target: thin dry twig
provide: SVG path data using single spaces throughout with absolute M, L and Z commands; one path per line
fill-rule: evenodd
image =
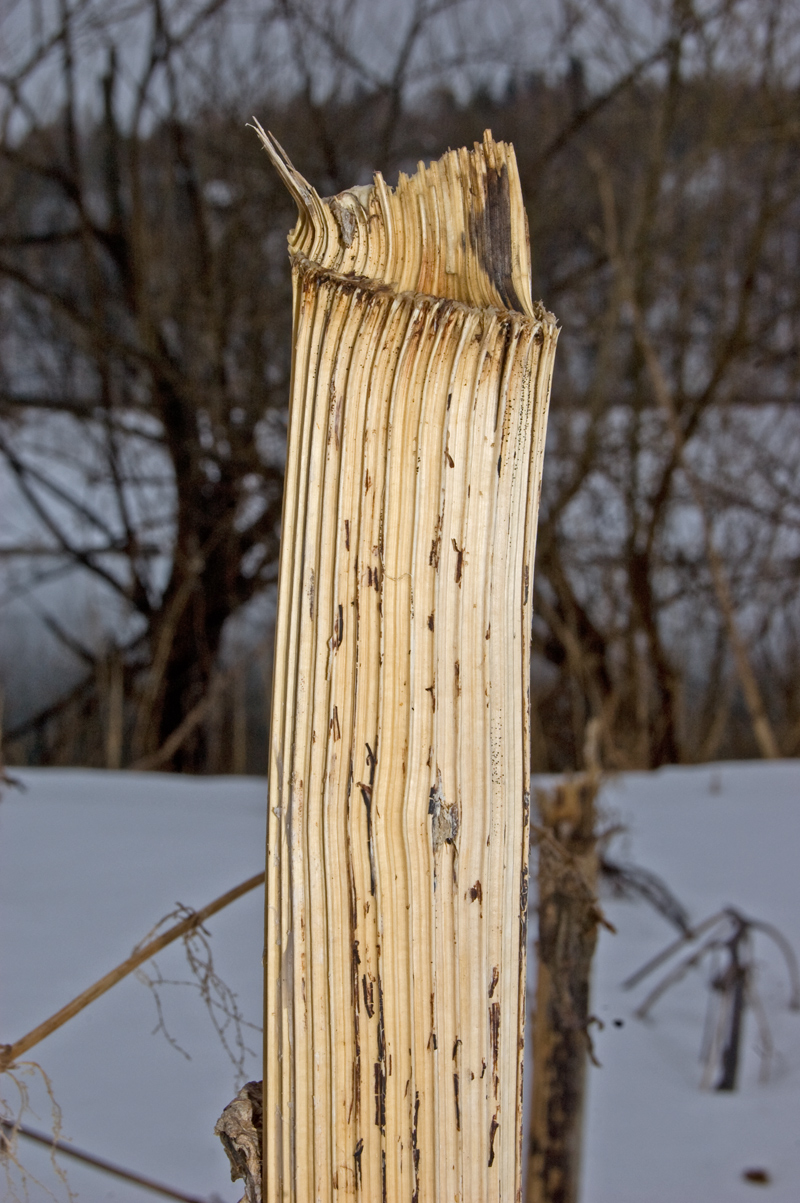
M 140 967 L 136 972 L 136 977 L 152 991 L 159 1020 L 153 1034 L 160 1031 L 174 1048 L 189 1060 L 190 1056 L 168 1029 L 160 991 L 163 986 L 187 986 L 197 990 L 208 1012 L 215 1030 L 225 1051 L 236 1070 L 237 1088 L 243 1084 L 247 1077 L 245 1062 L 247 1055 L 256 1056 L 255 1052 L 246 1045 L 244 1031 L 245 1027 L 261 1034 L 261 1027 L 245 1020 L 239 1009 L 237 995 L 219 975 L 215 967 L 208 933 L 201 925 L 184 934 L 183 941 L 187 959 L 192 975 L 191 979 L 167 979 L 154 961 L 151 973 Z M 163 919 L 158 927 L 177 917 L 187 917 L 193 912 L 183 905 Z
M 759 931 L 773 941 L 785 960 L 790 984 L 790 1009 L 798 1009 L 798 965 L 793 949 L 782 933 L 771 924 L 746 918 L 733 907 L 727 907 L 710 917 L 669 945 L 623 983 L 623 988 L 631 988 L 690 943 L 705 934 L 705 940 L 691 952 L 680 959 L 656 984 L 633 1014 L 640 1019 L 646 1019 L 655 1003 L 670 989 L 708 958 L 711 965 L 709 987 L 711 991 L 704 1028 L 700 1058 L 704 1066 L 702 1085 L 709 1088 L 718 1069 L 715 1090 L 735 1090 L 740 1061 L 744 1011 L 747 1005 L 753 1008 L 761 1039 L 761 1081 L 766 1080 L 774 1048 L 766 1014 L 755 984 L 756 966 L 753 950 L 753 935 Z
M 0 1046 L 0 1072 L 7 1070 L 23 1054 L 55 1031 L 116 984 L 171 943 L 196 929 L 208 918 L 264 882 L 265 874 L 261 872 L 222 895 L 199 911 L 193 912 L 177 924 L 151 941 L 138 947 L 131 956 L 84 991 L 64 1007 L 13 1044 Z
M 648 975 L 667 961 L 681 948 L 688 943 L 693 941 L 724 918 L 725 911 L 721 910 L 694 927 L 688 932 L 680 936 L 657 954 L 621 983 L 623 989 L 628 990 L 633 988 Z
M 5 1132 L 12 1133 L 48 1147 L 53 1151 L 65 1155 L 106 1173 L 134 1183 L 152 1192 L 187 1203 L 209 1203 L 203 1197 L 176 1190 L 145 1176 L 118 1166 L 102 1158 L 97 1157 L 56 1138 L 21 1124 L 0 1118 L 0 1126 Z M 0 1145 L 5 1147 L 6 1137 L 0 1133 Z M 72 1198 L 76 1197 L 70 1192 Z
M 23 1195 L 27 1203 L 29 1182 L 38 1187 L 56 1203 L 56 1197 L 48 1187 L 26 1169 L 17 1156 L 18 1135 L 24 1134 L 22 1118 L 29 1111 L 34 1114 L 30 1099 L 29 1079 L 39 1078 L 44 1086 L 50 1107 L 50 1119 L 52 1130 L 52 1141 L 57 1142 L 61 1132 L 61 1109 L 56 1100 L 50 1079 L 45 1070 L 37 1062 L 27 1061 L 11 1067 L 6 1073 L 6 1081 L 12 1084 L 18 1095 L 16 1108 L 4 1097 L 0 1097 L 0 1128 L 0 1161 L 3 1165 L 8 1198 L 20 1203 L 13 1172 L 17 1173 Z M 71 1203 L 77 1198 L 70 1188 L 66 1175 L 55 1159 L 54 1151 L 51 1151 L 51 1162 L 54 1172 L 66 1190 Z

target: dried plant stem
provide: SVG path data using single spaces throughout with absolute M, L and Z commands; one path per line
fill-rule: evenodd
M 552 790 L 536 790 L 536 806 L 540 822 L 534 832 L 538 845 L 538 921 L 536 993 L 533 1032 L 533 1084 L 526 1203 L 576 1203 L 579 1196 L 582 1131 L 587 1060 L 590 1049 L 590 976 L 600 914 L 595 891 L 598 868 L 595 803 L 601 777 L 595 769 L 557 784 Z
M 101 1171 L 133 1183 L 151 1192 L 187 1203 L 208 1203 L 207 1199 L 173 1189 L 155 1180 L 123 1168 L 113 1163 L 78 1149 L 68 1143 L 15 1122 L 0 1118 L 0 1127 L 11 1135 L 18 1135 L 78 1161 Z M 0 1143 L 4 1138 L 0 1134 Z
M 519 1198 L 529 803 L 529 641 L 534 541 L 550 380 L 557 333 L 553 317 L 531 302 L 529 248 L 513 149 L 486 136 L 473 150 L 451 152 L 390 191 L 382 179 L 323 202 L 266 134 L 263 142 L 299 206 L 300 218 L 291 238 L 295 295 L 293 387 L 283 516 L 270 757 L 265 1006 L 264 1203 L 484 1201 Z
M 13 1044 L 0 1046 L 0 1072 L 9 1068 L 17 1059 L 59 1028 L 124 978 L 167 946 L 197 928 L 207 919 L 264 882 L 264 872 L 255 875 L 140 947 L 129 957 L 62 1008 Z

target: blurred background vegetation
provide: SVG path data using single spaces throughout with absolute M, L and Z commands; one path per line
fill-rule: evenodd
M 7 763 L 159 767 L 196 772 L 265 772 L 273 629 L 290 362 L 291 290 L 285 237 L 295 218 L 291 203 L 245 122 L 255 113 L 323 195 L 398 173 L 491 131 L 516 145 L 531 232 L 535 290 L 562 325 L 553 392 L 536 567 L 532 691 L 534 769 L 581 768 L 586 722 L 598 719 L 602 762 L 611 769 L 800 751 L 800 4 L 793 0 L 339 0 L 6 0 L 0 20 L 0 673 L 3 690 L 3 753 Z

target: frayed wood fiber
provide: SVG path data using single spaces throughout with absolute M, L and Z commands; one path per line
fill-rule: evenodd
M 550 381 L 557 334 L 554 318 L 531 300 L 529 240 L 513 148 L 486 136 L 472 151 L 456 150 L 390 189 L 382 179 L 325 200 L 296 172 L 274 139 L 260 131 L 266 149 L 299 207 L 299 220 L 289 239 L 295 296 L 292 394 L 283 517 L 271 735 L 265 956 L 264 1203 L 325 1203 L 352 1198 L 371 1203 L 473 1203 L 519 1199 L 529 806 L 528 687 L 533 555 Z

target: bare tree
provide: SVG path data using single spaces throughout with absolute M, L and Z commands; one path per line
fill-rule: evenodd
M 4 343 L 0 454 L 36 522 L 34 540 L 50 574 L 79 568 L 97 578 L 124 611 L 128 636 L 121 645 L 128 686 L 138 697 L 130 751 L 137 757 L 158 746 L 207 691 L 226 618 L 262 588 L 276 556 L 282 475 L 280 439 L 286 384 L 286 351 L 269 343 L 281 324 L 274 311 L 286 292 L 258 251 L 269 234 L 269 218 L 280 205 L 243 138 L 220 113 L 204 121 L 194 108 L 190 126 L 179 73 L 187 70 L 195 40 L 220 6 L 208 5 L 182 30 L 167 7 L 154 0 L 140 8 L 145 53 L 124 113 L 118 99 L 121 68 L 113 42 L 107 52 L 100 118 L 84 129 L 79 120 L 79 39 L 83 6 L 62 6 L 62 23 L 53 37 L 52 69 L 64 102 L 59 116 L 3 144 L 5 232 L 2 248 Z M 95 677 L 107 652 L 73 642 L 75 650 Z M 186 766 L 203 763 L 199 747 L 178 752 Z M 55 615 L 47 616 L 50 628 L 68 640 Z M 19 346 L 35 351 L 33 361 L 16 353 Z
M 604 764 L 619 768 L 743 753 L 795 753 L 800 736 L 797 449 L 798 215 L 797 13 L 790 0 L 575 5 L 555 0 L 532 20 L 523 0 L 485 8 L 467 0 L 410 0 L 404 7 L 290 0 L 271 5 L 147 0 L 128 6 L 63 0 L 50 26 L 28 27 L 18 5 L 3 71 L 0 203 L 0 457 L 18 519 L 2 545 L 5 580 L 28 598 L 77 665 L 74 691 L 32 724 L 48 738 L 17 754 L 125 763 L 152 755 L 180 728 L 186 740 L 165 763 L 201 769 L 234 737 L 194 718 L 218 669 L 225 626 L 275 580 L 288 380 L 288 284 L 282 242 L 290 211 L 243 129 L 255 109 L 290 147 L 301 171 L 331 191 L 472 141 L 486 127 L 516 145 L 532 237 L 535 290 L 557 310 L 566 330 L 554 390 L 534 611 L 534 760 L 540 767 L 578 767 L 587 719 L 601 721 Z M 45 586 L 65 577 L 96 582 L 104 631 L 79 631 L 48 597 Z M 11 736 L 22 734 L 11 699 L 7 721 Z
M 775 753 L 792 718 L 776 704 L 774 648 L 792 646 L 797 613 L 786 591 L 796 565 L 796 501 L 786 474 L 796 434 L 790 412 L 797 388 L 797 359 L 785 337 L 798 305 L 793 251 L 787 257 L 786 234 L 796 217 L 797 109 L 786 50 L 798 33 L 794 6 L 726 4 L 713 11 L 677 3 L 670 10 L 658 69 L 641 74 L 559 152 L 560 169 L 547 175 L 535 242 L 550 259 L 547 292 L 567 326 L 565 369 L 555 395 L 545 515 L 539 554 L 539 648 L 558 669 L 556 721 L 572 728 L 572 751 L 559 751 L 553 723 L 548 727 L 555 763 L 577 757 L 583 725 L 590 714 L 602 721 L 606 762 L 623 767 L 710 756 L 724 747 Z M 752 728 L 744 739 L 731 722 L 738 684 Z M 779 440 L 788 449 L 784 469 L 774 478 Z M 568 692 L 560 685 L 562 670 L 574 683 Z

